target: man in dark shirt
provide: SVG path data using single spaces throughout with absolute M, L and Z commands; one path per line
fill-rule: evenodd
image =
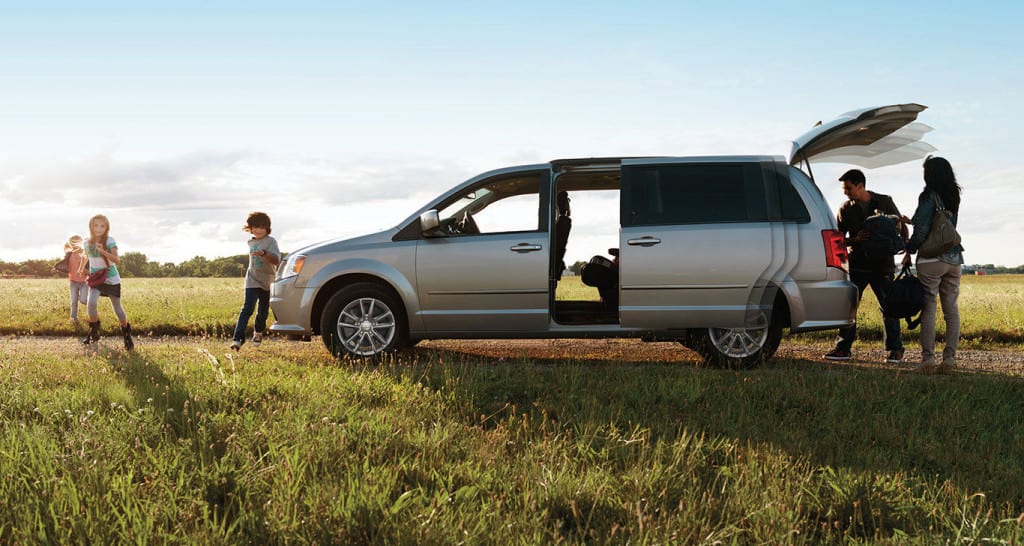
M 885 298 L 894 279 L 895 269 L 893 256 L 869 256 L 860 243 L 868 239 L 869 233 L 864 227 L 865 219 L 879 212 L 902 217 L 891 197 L 866 190 L 866 178 L 860 169 L 850 169 L 839 178 L 843 185 L 843 192 L 849 199 L 840 208 L 837 215 L 838 229 L 845 233 L 849 254 L 850 279 L 858 287 L 858 304 L 866 287 L 870 285 L 880 305 L 884 306 Z M 887 318 L 883 317 L 886 353 L 886 362 L 897 363 L 902 361 L 904 353 L 899 318 Z M 823 357 L 829 360 L 844 361 L 850 359 L 852 344 L 856 338 L 857 326 L 855 324 L 840 331 L 835 348 Z M 906 239 L 906 226 L 901 224 L 902 236 Z

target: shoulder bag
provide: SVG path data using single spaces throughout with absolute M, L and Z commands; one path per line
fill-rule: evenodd
M 88 286 L 94 288 L 98 287 L 104 284 L 109 272 L 109 263 L 105 257 L 103 257 L 105 263 L 107 267 L 96 271 L 89 274 L 86 281 Z
M 933 193 L 936 208 L 933 217 L 931 227 L 924 241 L 918 250 L 919 258 L 936 258 L 961 243 L 961 238 L 952 221 L 952 213 L 943 206 L 937 195 Z

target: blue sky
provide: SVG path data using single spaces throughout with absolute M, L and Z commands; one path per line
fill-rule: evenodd
M 557 2 L 375 2 L 177 2 L 156 6 L 135 2 L 0 2 L 0 229 L 11 235 L 0 240 L 0 260 L 56 257 L 63 240 L 96 213 L 107 213 L 122 250 L 143 252 L 152 260 L 178 262 L 199 254 L 211 257 L 244 253 L 241 224 L 249 210 L 267 210 L 283 250 L 391 227 L 436 194 L 485 169 L 566 157 L 623 155 L 788 154 L 790 141 L 817 122 L 859 107 L 910 102 L 929 106 L 919 119 L 935 129 L 925 139 L 953 163 L 965 191 L 960 225 L 968 263 L 1024 264 L 1024 245 L 1013 243 L 1024 230 L 1024 164 L 1016 133 L 1024 120 L 1024 40 L 1019 31 L 1024 9 L 1019 3 L 856 2 L 846 6 L 806 2 Z M 869 189 L 892 195 L 909 216 L 921 186 L 919 162 L 867 171 Z M 836 177 L 849 165 L 816 164 L 813 174 L 834 209 L 843 200 Z M 570 250 L 570 259 L 584 259 L 610 245 L 595 223 L 593 236 Z

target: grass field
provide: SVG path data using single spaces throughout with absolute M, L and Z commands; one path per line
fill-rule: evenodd
M 125 279 L 123 285 L 122 302 L 136 331 L 157 335 L 195 335 L 230 336 L 243 298 L 241 279 L 203 278 L 182 278 L 156 279 Z M 1024 345 L 1024 275 L 964 276 L 961 287 L 960 308 L 962 320 L 962 338 L 965 347 L 1013 346 Z M 75 330 L 68 320 L 68 298 L 66 281 L 53 279 L 0 279 L 0 314 L 5 318 L 0 325 L 0 335 L 67 335 Z M 866 341 L 876 341 L 882 338 L 881 316 L 874 295 L 868 290 L 858 312 L 859 336 Z M 596 289 L 582 285 L 578 277 L 565 277 L 558 293 L 561 298 L 596 298 Z M 111 328 L 116 329 L 113 315 L 106 300 L 100 300 L 100 319 Z M 906 340 L 917 341 L 919 330 L 908 331 L 904 328 Z M 812 338 L 833 337 L 835 332 L 808 335 Z M 943 333 L 940 308 L 939 333 Z M 79 315 L 85 317 L 83 305 Z
M 554 360 L 476 356 L 426 344 L 375 365 L 334 360 L 321 345 L 272 339 L 259 348 L 229 353 L 225 341 L 242 298 L 238 280 L 127 280 L 124 300 L 133 322 L 191 337 L 144 337 L 132 354 L 119 349 L 116 338 L 104 339 L 97 354 L 86 355 L 73 338 L 28 336 L 27 332 L 68 334 L 62 282 L 1 280 L 5 335 L 0 345 L 0 544 L 70 543 L 325 544 L 732 544 L 967 543 L 1020 544 L 1024 537 L 1024 381 L 991 372 L 927 378 L 895 370 L 778 359 L 762 369 L 740 372 L 585 354 Z M 977 331 L 991 330 L 1013 347 L 1007 324 L 1020 331 L 1021 284 L 1011 277 L 965 279 L 963 312 Z M 34 311 L 25 301 L 43 302 L 56 317 Z
M 243 298 L 243 280 L 238 278 L 144 278 L 140 279 L 124 279 L 122 283 L 122 303 L 136 331 L 156 335 L 198 335 L 231 336 Z M 69 299 L 67 281 L 54 279 L 0 279 L 0 312 L 5 318 L 0 329 L 0 334 L 35 335 L 64 335 L 73 333 L 75 329 L 69 321 Z M 99 308 L 101 322 L 116 330 L 116 322 L 107 300 L 101 298 Z M 85 305 L 80 305 L 79 315 L 81 322 L 85 321 Z

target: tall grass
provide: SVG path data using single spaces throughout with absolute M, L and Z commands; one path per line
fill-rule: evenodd
M 122 283 L 122 303 L 136 332 L 154 335 L 201 335 L 230 336 L 244 298 L 242 279 L 234 278 L 125 278 Z M 0 334 L 29 335 L 63 335 L 75 332 L 77 327 L 69 322 L 69 291 L 67 281 L 62 279 L 0 279 L 0 312 L 6 318 L 0 324 Z M 102 323 L 115 326 L 116 322 L 107 299 L 100 297 L 98 309 Z M 80 305 L 78 329 L 86 322 L 86 305 Z
M 962 276 L 958 305 L 961 318 L 961 338 L 965 347 L 983 348 L 995 345 L 1019 345 L 1024 343 L 1024 275 L 1003 275 L 975 276 Z M 858 335 L 868 340 L 881 340 L 883 336 L 881 314 L 875 295 L 868 289 L 858 310 Z M 941 338 L 945 330 L 941 306 L 937 306 L 937 335 Z M 903 339 L 915 341 L 919 339 L 919 329 L 908 331 L 904 322 Z
M 123 304 L 136 331 L 157 335 L 198 335 L 227 336 L 231 334 L 243 299 L 240 279 L 194 278 L 147 279 L 125 279 L 123 286 Z M 962 279 L 960 302 L 963 346 L 973 348 L 1024 344 L 1024 275 L 993 275 L 989 276 L 966 276 Z M 0 334 L 66 335 L 74 332 L 74 326 L 68 322 L 67 281 L 56 279 L 27 280 L 21 279 L 0 279 Z M 874 294 L 868 290 L 858 310 L 858 335 L 862 340 L 877 341 L 882 339 L 881 315 Z M 578 277 L 563 277 L 556 294 L 559 299 L 597 299 L 596 289 L 583 285 Z M 105 324 L 114 325 L 114 318 L 106 300 L 100 299 L 100 315 Z M 835 331 L 805 334 L 810 339 L 834 338 Z M 904 326 L 904 336 L 909 342 L 918 340 L 919 330 L 908 331 Z M 939 309 L 938 334 L 942 335 L 945 329 Z M 86 308 L 82 305 L 79 316 L 84 320 Z
M 959 374 L 952 378 L 782 360 L 755 372 L 714 371 L 671 362 L 492 359 L 421 347 L 381 364 L 339 363 L 318 344 L 274 340 L 236 355 L 214 339 L 146 340 L 131 354 L 105 342 L 97 354 L 85 356 L 72 340 L 9 337 L 0 339 L 0 517 L 0 543 L 407 544 L 668 544 L 672 543 L 809 544 L 862 542 L 923 543 L 1019 543 L 1024 537 L 1024 477 L 1019 468 L 1024 455 L 1024 383 L 1004 376 Z

